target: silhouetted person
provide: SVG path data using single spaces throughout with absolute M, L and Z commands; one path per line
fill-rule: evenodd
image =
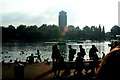
M 85 54 L 86 56 L 85 49 L 81 46 L 83 45 L 79 45 L 81 55 L 84 59 Z
M 55 65 L 55 66 L 57 69 L 55 69 L 54 70 L 54 77 L 59 76 L 60 72 L 61 69 L 65 66 L 64 63 L 64 58 L 61 54 L 57 63 L 57 65 Z M 58 68 L 58 72 L 57 71 L 57 70 Z
M 76 55 L 76 50 L 71 47 L 73 46 L 69 45 L 68 48 L 69 46 L 69 61 L 73 61 L 74 57 L 75 53 Z M 64 72 L 64 74 L 69 75 L 71 73 L 69 68 L 67 68 Z
M 32 55 L 27 57 L 28 63 L 34 63 L 34 58 L 33 54 L 30 54 Z
M 38 54 L 37 58 L 41 63 L 41 60 L 42 62 L 41 57 L 40 55 L 41 55 L 38 49 L 37 51 L 37 56 Z
M 81 77 L 82 76 L 82 72 L 84 65 L 83 60 L 84 60 L 82 56 L 83 56 L 79 51 L 77 54 L 77 57 L 75 61 L 76 63 L 76 68 L 74 74 L 77 72 L 77 76 Z
M 94 75 L 97 68 L 98 68 L 99 62 L 99 58 L 97 54 L 95 52 L 93 55 L 93 62 L 91 64 L 91 73 Z
M 95 55 L 97 51 L 98 53 L 98 49 L 94 46 L 96 45 L 92 45 L 92 47 L 89 51 L 89 58 L 92 59 L 93 59 L 94 53 Z
M 100 62 L 100 66 L 97 70 L 94 80 L 120 80 L 120 73 L 119 75 L 120 71 L 120 46 L 118 46 L 114 48 L 103 58 L 101 64 Z
M 52 66 L 53 64 L 52 68 L 54 71 L 55 65 L 55 63 L 59 61 L 60 55 L 60 51 L 57 46 L 56 44 L 52 46 L 52 62 L 53 60 Z
M 74 57 L 75 53 L 76 55 L 76 50 L 74 49 L 72 49 L 71 45 L 67 46 L 69 47 L 69 61 L 73 61 Z
M 52 59 L 53 63 L 58 61 L 60 57 L 60 50 L 59 50 L 57 45 L 56 44 L 52 46 Z
M 111 49 L 109 50 L 111 50 L 120 44 L 116 41 L 115 42 L 113 41 L 111 45 Z

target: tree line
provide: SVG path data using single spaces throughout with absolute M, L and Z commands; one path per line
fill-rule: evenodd
M 67 27 L 62 28 L 58 26 L 53 24 L 53 25 L 42 24 L 39 28 L 37 25 L 26 26 L 28 25 L 21 25 L 23 24 L 20 25 L 15 28 L 15 26 L 11 25 L 6 26 L 8 27 L 1 26 L 2 28 L 2 42 L 13 42 L 18 41 L 29 42 L 46 41 L 53 41 L 70 40 L 95 40 L 100 41 L 109 40 L 110 36 L 118 35 L 119 34 L 120 36 L 120 27 L 116 25 L 115 25 L 111 28 L 110 32 L 105 32 L 105 30 L 104 26 L 99 25 L 98 27 L 94 26 L 88 27 L 90 26 L 86 26 L 82 28 L 84 29 L 80 29 L 79 27 L 76 27 L 72 25 L 70 25 Z

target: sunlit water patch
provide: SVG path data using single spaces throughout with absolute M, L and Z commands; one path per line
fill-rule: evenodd
M 26 61 L 26 58 L 32 54 L 34 54 L 35 57 L 38 49 L 39 51 L 40 49 L 41 57 L 42 61 L 45 61 L 43 60 L 49 58 L 50 62 L 52 59 L 51 60 L 52 49 L 52 45 L 57 43 L 55 42 L 48 42 L 46 43 L 6 43 L 2 44 L 2 52 L 5 54 L 0 54 L 0 61 L 4 60 L 6 62 L 10 62 L 8 61 L 12 60 L 12 62 L 17 59 L 24 62 Z M 110 48 L 111 47 L 108 47 L 109 42 L 102 42 L 98 43 L 100 42 L 92 43 L 80 43 L 80 44 L 73 42 L 68 42 L 70 43 L 66 43 L 66 45 L 59 45 L 59 48 L 62 54 L 64 54 L 65 61 L 66 60 L 68 60 L 69 52 L 68 45 L 72 45 L 72 48 L 76 49 L 76 53 L 79 52 L 79 45 L 83 45 L 83 49 L 84 48 L 86 52 L 86 56 L 83 58 L 88 59 L 89 59 L 89 55 L 88 57 L 89 53 L 88 55 L 90 49 L 92 45 L 95 45 L 99 51 L 98 53 L 97 51 L 98 56 L 101 57 L 102 57 L 102 53 L 103 51 L 106 55 L 109 52 Z M 77 55 L 77 53 L 74 58 L 75 61 Z M 22 50 L 24 53 L 23 55 L 21 52 Z

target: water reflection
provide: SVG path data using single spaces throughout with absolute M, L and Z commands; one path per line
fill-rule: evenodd
M 52 47 L 53 44 L 56 44 L 56 42 L 52 43 L 54 42 L 50 43 L 50 42 L 45 43 L 46 42 L 42 43 L 4 43 L 2 46 L 2 50 L 4 53 L 4 55 L 2 56 L 5 61 L 7 62 L 11 60 L 11 59 L 14 60 L 18 58 L 18 59 L 22 61 L 26 61 L 26 57 L 30 55 L 30 54 L 34 54 L 35 55 L 37 50 L 40 50 L 42 60 L 46 59 L 44 58 L 49 58 L 50 62 L 51 61 Z M 83 45 L 84 50 L 85 48 L 86 54 L 85 59 L 89 59 L 88 54 L 89 50 L 91 47 L 91 45 L 95 45 L 98 49 L 99 50 L 98 55 L 100 57 L 102 56 L 102 52 L 108 53 L 110 49 L 108 46 L 108 42 L 94 43 L 84 43 L 80 44 L 73 42 L 69 43 L 66 43 L 66 45 L 58 45 L 61 52 L 64 56 L 65 60 L 68 60 L 68 54 L 69 48 L 68 50 L 68 45 L 72 45 L 72 48 L 75 49 L 76 49 L 76 53 L 78 52 L 79 52 L 79 45 Z M 20 51 L 24 51 L 25 54 L 21 55 L 20 56 Z M 75 59 L 77 55 L 78 54 L 76 54 L 74 60 L 75 60 Z M 11 57 L 6 57 L 6 56 L 10 56 Z

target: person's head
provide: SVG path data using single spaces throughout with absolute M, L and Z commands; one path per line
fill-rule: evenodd
M 101 63 L 99 68 L 98 68 L 95 76 L 95 80 L 119 80 L 120 78 L 119 74 L 120 68 L 120 46 L 116 46 L 118 47 L 113 48 L 103 59 Z
M 36 51 L 39 52 L 39 50 Z
M 96 47 L 94 46 L 96 45 L 92 45 L 92 48 Z
M 72 47 L 71 45 L 68 46 L 70 50 Z
M 82 45 L 79 45 L 79 48 L 82 48 Z
M 54 45 L 55 49 L 59 48 L 58 47 L 57 44 Z
M 30 55 L 33 56 L 33 54 Z
M 57 47 L 58 49 L 57 44 L 54 44 L 52 47 L 52 49 L 57 49 Z

